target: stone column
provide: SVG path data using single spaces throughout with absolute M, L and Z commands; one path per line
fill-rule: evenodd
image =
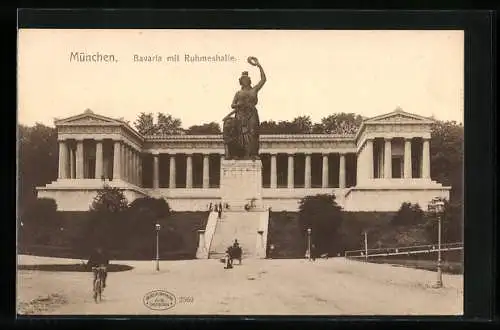
M 73 147 L 74 146 L 67 146 L 69 147 L 69 151 L 70 171 L 69 178 L 73 179 L 76 178 L 75 163 L 75 151 Z
M 65 142 L 63 141 L 59 141 L 59 157 L 58 178 L 61 179 L 65 179 L 67 176 L 67 167 L 68 149 Z
M 121 154 L 120 159 L 121 157 L 121 172 L 122 180 L 125 181 L 127 180 L 127 169 L 126 164 L 127 160 L 126 149 L 126 144 L 124 143 L 122 143 L 120 149 Z
M 130 153 L 129 146 L 127 145 L 125 145 L 125 172 L 126 176 L 125 178 L 128 183 L 130 180 L 130 172 L 129 155 L 129 151 Z
M 136 172 L 137 170 L 137 185 L 140 186 L 142 181 L 141 172 L 141 154 L 138 150 L 136 157 L 137 157 L 137 167 Z
M 170 163 L 169 184 L 169 188 L 171 189 L 176 188 L 176 167 L 175 154 L 170 156 Z
M 206 189 L 210 188 L 209 183 L 209 175 L 210 171 L 209 164 L 209 156 L 208 154 L 204 154 L 203 157 L 203 188 Z
M 293 154 L 289 154 L 288 157 L 288 170 L 287 187 L 291 189 L 292 188 L 294 188 L 294 156 Z
M 383 149 L 377 148 L 377 152 L 376 154 L 374 149 L 374 153 L 377 155 L 378 169 L 378 173 L 374 176 L 377 178 L 383 178 L 385 177 L 384 172 L 384 164 L 385 154 Z M 385 148 L 385 143 L 384 145 L 384 150 Z
M 139 184 L 138 167 L 139 163 L 138 152 L 135 150 L 133 150 L 133 170 L 134 184 L 137 185 Z
M 346 186 L 346 167 L 345 154 L 340 154 L 339 157 L 339 188 L 345 188 Z
M 276 189 L 277 187 L 277 158 L 276 160 L 277 155 L 275 154 L 271 154 L 271 160 L 270 179 L 270 188 Z
M 412 171 L 411 152 L 411 141 L 410 137 L 405 139 L 404 152 L 404 178 L 411 178 L 412 176 Z
M 84 177 L 84 155 L 83 144 L 83 140 L 78 140 L 77 142 L 76 155 L 76 178 L 79 179 L 83 179 Z
M 374 169 L 373 156 L 374 158 L 373 151 L 373 139 L 367 139 L 366 142 L 366 151 L 367 157 L 366 155 L 367 160 L 367 164 L 366 164 L 368 171 L 368 179 L 373 179 L 374 175 Z
M 134 183 L 135 185 L 139 185 L 139 155 L 137 151 L 135 149 L 133 153 L 134 157 L 133 156 L 134 163 L 133 161 L 134 167 Z
M 132 148 L 130 148 L 129 150 L 129 154 L 130 172 L 130 183 L 135 184 L 135 150 Z
M 98 140 L 96 140 L 96 153 L 95 172 L 95 178 L 100 180 L 103 174 L 103 142 Z
M 124 181 L 126 181 L 128 182 L 129 169 L 128 160 L 128 147 L 125 143 L 122 147 L 123 155 L 123 163 Z
M 305 188 L 311 188 L 311 154 L 306 154 L 305 157 L 305 177 L 304 181 L 305 185 Z
M 429 139 L 425 139 L 423 140 L 422 157 L 422 178 L 426 179 L 430 178 L 430 141 Z
M 132 147 L 130 150 L 130 165 L 131 169 L 130 174 L 130 181 L 133 185 L 134 184 L 136 183 L 135 168 L 135 151 Z
M 125 145 L 122 141 L 122 143 L 120 143 L 120 149 L 119 147 L 120 153 L 120 176 L 123 181 L 125 181 L 125 164 L 124 166 L 125 161 L 124 148 L 125 150 Z
M 142 153 L 138 153 L 138 184 L 141 188 L 143 185 L 143 155 Z
M 393 178 L 392 177 L 392 142 L 391 138 L 385 138 L 384 159 L 384 178 L 389 179 Z
M 190 155 L 188 154 L 186 158 L 186 188 L 192 188 L 192 171 L 193 173 L 192 164 L 192 155 Z
M 132 154 L 130 146 L 127 146 L 126 152 L 127 156 L 126 155 L 127 163 L 126 161 L 127 171 L 127 181 L 130 183 L 132 183 L 132 166 L 131 162 Z
M 129 149 L 129 153 L 130 175 L 130 183 L 135 184 L 135 166 L 134 162 L 135 152 L 133 148 L 132 147 Z
M 113 163 L 113 180 L 117 180 L 121 178 L 121 146 L 120 141 L 114 141 Z
M 221 188 L 221 183 L 223 179 L 223 171 L 222 166 L 223 168 L 223 162 L 225 159 L 225 154 L 223 153 L 224 154 L 219 154 L 220 159 L 219 168 L 219 177 L 218 188 Z M 262 181 L 262 176 L 261 178 L 261 183 Z
M 329 163 L 328 154 L 323 154 L 322 157 L 322 188 L 328 188 L 329 180 Z
M 159 187 L 159 154 L 153 154 L 153 187 L 154 189 L 158 189 Z

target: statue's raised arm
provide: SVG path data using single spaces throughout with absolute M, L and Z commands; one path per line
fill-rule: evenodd
M 257 92 L 261 89 L 267 80 L 266 77 L 265 73 L 261 65 L 256 57 L 252 57 L 252 56 L 247 59 L 248 63 L 259 68 L 261 78 L 259 82 L 253 87 Z

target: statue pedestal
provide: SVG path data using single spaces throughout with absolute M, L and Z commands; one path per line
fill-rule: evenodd
M 256 160 L 223 160 L 221 162 L 221 183 L 220 187 L 222 203 L 228 203 L 230 211 L 245 210 L 245 205 L 253 203 L 255 209 L 262 209 L 262 163 L 260 159 Z

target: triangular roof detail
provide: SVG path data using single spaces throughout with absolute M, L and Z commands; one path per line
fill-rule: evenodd
M 87 125 L 104 125 L 117 126 L 121 125 L 126 124 L 124 121 L 100 115 L 93 113 L 90 109 L 86 109 L 84 113 L 67 118 L 63 119 L 56 119 L 54 122 L 55 126 L 69 126 L 76 125 L 74 126 Z
M 366 124 L 370 124 L 381 123 L 381 124 L 388 123 L 399 123 L 403 122 L 410 123 L 414 123 L 431 124 L 435 122 L 433 119 L 426 117 L 414 114 L 409 113 L 404 111 L 400 108 L 397 108 L 395 111 L 367 119 L 362 123 Z

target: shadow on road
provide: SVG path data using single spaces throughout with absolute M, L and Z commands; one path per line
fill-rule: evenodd
M 18 268 L 20 270 L 45 271 L 62 272 L 92 272 L 91 268 L 81 264 L 41 264 L 39 265 L 19 265 Z M 115 272 L 128 271 L 134 268 L 128 265 L 116 264 L 111 264 L 107 268 L 108 272 Z

